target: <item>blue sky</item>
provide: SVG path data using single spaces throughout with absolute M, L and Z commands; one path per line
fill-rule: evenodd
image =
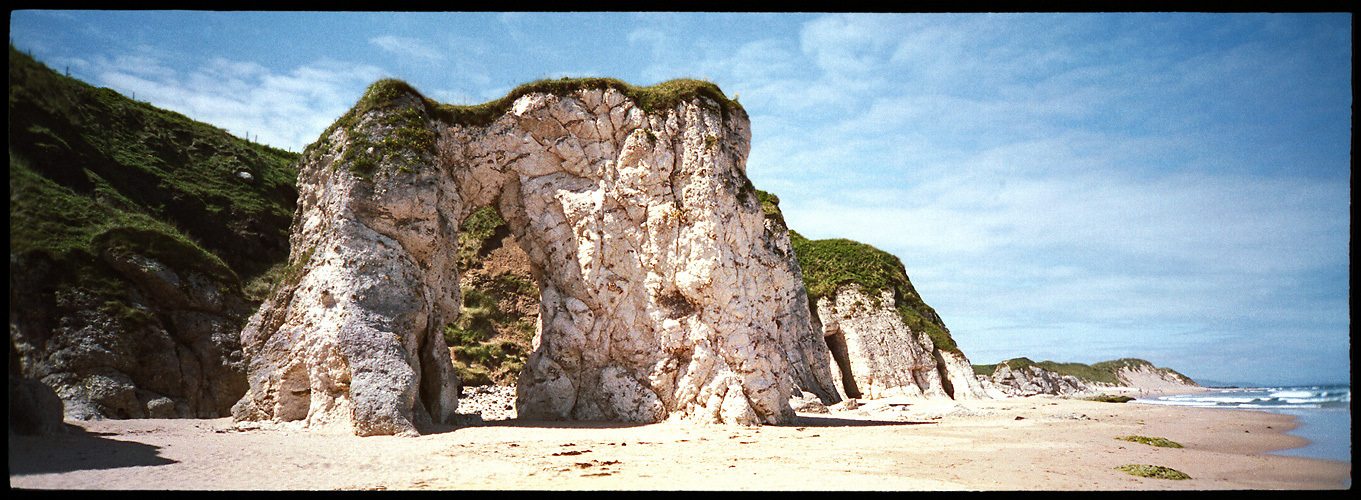
M 1351 14 L 1016 14 L 386 13 L 67 11 L 14 11 L 10 17 L 11 43 L 58 71 L 275 146 L 300 152 L 380 78 L 401 78 L 440 103 L 475 104 L 501 97 L 518 84 L 545 77 L 608 76 L 644 86 L 679 77 L 706 78 L 740 101 L 752 120 L 753 142 L 747 173 L 757 187 L 778 194 L 790 227 L 811 238 L 843 237 L 865 242 L 900 256 L 923 299 L 938 310 L 966 355 L 977 365 L 1016 357 L 1082 363 L 1136 356 L 1200 379 L 1285 384 L 1350 380 Z

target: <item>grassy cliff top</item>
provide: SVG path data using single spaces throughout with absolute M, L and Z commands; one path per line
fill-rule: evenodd
M 613 88 L 637 104 L 646 113 L 656 113 L 672 108 L 680 103 L 702 97 L 710 99 L 718 105 L 717 110 L 726 118 L 731 110 L 742 110 L 739 102 L 727 98 L 717 85 L 707 81 L 692 79 L 676 79 L 649 86 L 634 86 L 614 78 L 561 78 L 557 79 L 543 79 L 519 85 L 504 97 L 479 105 L 461 106 L 444 104 L 437 107 L 436 116 L 449 123 L 476 125 L 489 123 L 507 111 L 515 100 L 524 95 L 535 93 L 547 93 L 557 95 L 566 95 L 582 89 L 600 90 Z
M 727 98 L 717 85 L 707 81 L 692 79 L 676 79 L 649 86 L 635 86 L 614 78 L 565 78 L 543 79 L 519 85 L 502 98 L 475 105 L 463 105 L 441 104 L 425 96 L 408 83 L 397 79 L 385 79 L 372 83 L 354 107 L 360 113 L 371 109 L 380 108 L 405 95 L 413 95 L 423 102 L 431 115 L 449 124 L 486 125 L 508 111 L 516 99 L 528 94 L 543 93 L 566 95 L 579 90 L 613 88 L 634 102 L 647 113 L 654 113 L 669 109 L 682 102 L 704 97 L 716 103 L 720 112 L 726 117 L 730 111 L 743 109 L 738 102 Z
M 404 98 L 413 98 L 422 105 L 419 111 L 409 108 L 384 116 L 380 124 L 393 129 L 395 134 L 377 143 L 369 143 L 362 136 L 354 139 L 360 142 L 355 150 L 375 150 L 379 157 L 360 157 L 353 151 L 347 152 L 340 162 L 349 164 L 352 171 L 364 177 L 370 176 L 381 157 L 408 152 L 436 154 L 436 138 L 425 122 L 425 116 L 447 123 L 476 126 L 487 125 L 506 113 L 520 96 L 535 93 L 566 95 L 579 90 L 614 88 L 647 113 L 660 113 L 681 103 L 701 98 L 700 103 L 719 113 L 726 119 L 731 111 L 743 109 L 737 101 L 728 99 L 715 84 L 703 80 L 677 79 L 646 87 L 634 86 L 613 78 L 562 78 L 538 80 L 520 85 L 501 98 L 481 104 L 464 106 L 439 103 L 425 96 L 408 83 L 397 79 L 384 79 L 371 84 L 355 105 L 322 133 L 319 139 L 305 149 L 304 154 L 329 147 L 329 138 L 338 129 L 353 131 L 365 114 L 371 111 L 392 108 Z
M 1151 363 L 1145 360 L 1134 358 L 1122 358 L 1115 360 L 1095 363 L 1090 365 L 1095 369 L 1117 373 L 1122 370 L 1135 370 L 1144 369 L 1161 372 L 1166 375 L 1170 375 L 1177 378 L 1186 383 L 1191 384 L 1196 384 L 1192 379 L 1178 372 L 1169 368 L 1160 368 L 1156 367 Z

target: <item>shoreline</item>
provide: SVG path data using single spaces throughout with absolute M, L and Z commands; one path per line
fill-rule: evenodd
M 1262 389 L 1253 387 L 1210 387 L 1192 391 L 1174 391 L 1153 395 L 1145 395 L 1131 402 L 1145 404 L 1200 408 L 1218 410 L 1235 410 L 1258 411 L 1292 416 L 1298 425 L 1286 433 L 1306 439 L 1307 443 L 1303 446 L 1274 451 L 1270 453 L 1338 461 L 1351 462 L 1350 437 L 1350 406 L 1314 406 L 1293 404 L 1241 406 L 1233 404 L 1206 404 L 1197 401 L 1183 402 L 1160 400 L 1161 396 L 1176 396 L 1207 393 L 1236 394 Z
M 744 427 L 668 422 L 653 424 L 566 422 L 490 421 L 476 427 L 444 428 L 417 438 L 348 436 L 287 429 L 237 430 L 228 418 L 205 420 L 116 420 L 70 422 L 76 433 L 43 437 L 10 437 L 10 487 L 19 489 L 260 490 L 400 489 L 673 490 L 1012 490 L 1347 489 L 1352 467 L 1348 462 L 1269 454 L 1307 444 L 1309 440 L 1286 433 L 1300 425 L 1293 416 L 1252 410 L 1233 412 L 1152 404 L 1105 403 L 1040 396 L 1003 399 L 963 401 L 942 400 L 868 401 L 858 410 L 828 413 L 799 413 L 795 425 Z M 1136 477 L 1112 468 L 1128 464 L 1164 465 L 1187 473 L 1193 479 L 1171 480 Z M 1161 448 L 1115 439 L 1127 435 L 1162 437 L 1182 444 L 1185 448 Z

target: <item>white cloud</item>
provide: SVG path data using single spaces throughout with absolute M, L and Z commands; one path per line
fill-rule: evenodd
M 419 39 L 408 37 L 402 37 L 389 35 L 371 38 L 369 42 L 387 51 L 397 55 L 414 58 L 420 63 L 430 63 L 445 60 L 445 55 L 440 50 Z

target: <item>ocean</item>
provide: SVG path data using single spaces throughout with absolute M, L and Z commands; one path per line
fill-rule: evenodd
M 1334 385 L 1288 386 L 1218 389 L 1205 393 L 1160 396 L 1137 399 L 1142 403 L 1227 409 L 1240 409 L 1275 412 L 1296 416 L 1301 426 L 1287 433 L 1308 439 L 1311 443 L 1303 447 L 1278 451 L 1273 454 L 1351 462 L 1351 438 L 1350 385 Z

